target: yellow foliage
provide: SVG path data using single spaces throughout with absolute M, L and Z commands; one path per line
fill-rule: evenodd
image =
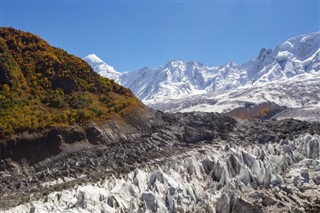
M 66 126 L 78 123 L 82 124 L 90 120 L 101 120 L 106 119 L 111 113 L 119 113 L 130 105 L 136 100 L 132 93 L 127 89 L 106 78 L 103 78 L 93 71 L 87 63 L 61 49 L 53 47 L 39 37 L 35 35 L 10 28 L 0 28 L 0 139 L 23 131 L 40 129 L 52 126 Z

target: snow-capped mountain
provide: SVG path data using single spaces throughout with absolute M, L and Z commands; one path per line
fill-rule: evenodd
M 136 72 L 132 72 L 123 74 L 121 83 L 132 90 L 137 96 L 139 98 L 143 100 L 153 100 L 167 98 L 180 98 L 190 94 L 199 93 L 205 92 L 209 80 L 214 73 L 214 69 L 197 62 L 169 61 L 165 66 L 155 69 L 143 68 Z
M 308 73 L 314 71 L 319 71 L 320 67 L 319 61 L 320 43 L 320 32 L 311 34 L 299 36 L 289 39 L 276 47 L 274 51 L 270 50 L 262 49 L 258 57 L 254 60 L 243 66 L 247 71 L 252 80 L 258 83 L 271 82 L 277 80 L 281 80 L 290 78 L 300 74 Z
M 188 62 L 178 61 L 170 61 L 163 67 L 152 69 L 146 67 L 137 71 L 121 73 L 117 72 L 101 60 L 96 57 L 86 57 L 85 59 L 93 68 L 97 72 L 104 76 L 112 78 L 124 86 L 130 88 L 135 95 L 148 105 L 161 110 L 170 111 L 192 111 L 196 110 L 203 111 L 216 111 L 223 112 L 242 105 L 246 102 L 250 102 L 259 103 L 265 101 L 273 101 L 287 95 L 284 93 L 278 94 L 277 98 L 272 98 L 272 94 L 262 95 L 260 99 L 252 100 L 247 94 L 248 89 L 261 88 L 258 90 L 267 93 L 270 91 L 276 92 L 281 86 L 283 82 L 293 88 L 297 80 L 303 79 L 302 86 L 308 88 L 308 82 L 312 80 L 312 85 L 320 85 L 320 32 L 298 36 L 291 38 L 277 46 L 274 50 L 262 48 L 258 57 L 244 64 L 240 65 L 230 62 L 220 66 L 214 67 L 209 67 L 201 63 L 192 61 Z M 279 100 L 278 103 L 286 106 L 297 101 L 295 96 L 291 99 L 287 101 Z M 202 108 L 196 107 L 199 103 L 204 104 L 203 99 L 210 101 L 209 107 Z M 224 97 L 222 105 L 217 106 L 216 103 L 222 100 L 215 100 L 220 96 Z M 232 91 L 240 91 L 236 97 L 232 97 Z M 301 99 L 298 104 L 304 106 L 304 100 Z M 312 100 L 308 101 L 318 105 L 317 100 Z M 186 101 L 194 103 L 185 105 Z M 271 88 L 279 88 L 274 90 Z M 263 88 L 270 88 L 266 90 Z
M 87 62 L 94 70 L 96 72 L 102 76 L 107 78 L 114 79 L 118 84 L 119 82 L 119 78 L 120 78 L 122 74 L 114 69 L 115 68 L 111 66 L 106 63 L 97 56 L 95 54 L 91 54 L 82 59 Z

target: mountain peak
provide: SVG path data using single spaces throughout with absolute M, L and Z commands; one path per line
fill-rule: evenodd
M 105 62 L 96 55 L 95 54 L 91 54 L 82 59 L 85 61 L 90 65 L 93 67 L 100 66 L 102 66 L 104 70 L 107 70 L 114 73 L 119 73 L 113 68 L 115 67 L 111 66 Z M 94 69 L 97 73 L 99 73 L 99 69 Z M 102 71 L 101 69 L 100 71 Z
M 154 69 L 144 68 L 129 74 L 122 75 L 115 78 L 110 75 L 108 77 L 112 78 L 126 87 L 130 88 L 139 98 L 145 101 L 156 101 L 160 102 L 169 98 L 174 99 L 178 97 L 184 97 L 195 94 L 202 94 L 210 92 L 220 93 L 246 85 L 250 85 L 253 81 L 257 85 L 281 80 L 285 80 L 304 73 L 315 71 L 319 71 L 318 61 L 320 49 L 320 33 L 313 33 L 311 34 L 293 37 L 280 44 L 275 50 L 272 49 L 262 48 L 256 58 L 244 64 L 238 65 L 231 61 L 222 65 L 214 67 L 209 67 L 199 62 L 193 61 L 188 61 L 174 60 L 167 62 L 164 66 Z M 97 68 L 93 67 L 95 71 L 101 74 Z
M 195 61 L 188 61 L 187 64 L 189 66 L 199 66 L 200 67 L 205 66 L 203 63 Z
M 260 60 L 264 60 L 264 58 L 271 55 L 273 51 L 274 50 L 270 49 L 262 48 L 260 51 L 258 58 Z
M 89 55 L 82 59 L 87 62 L 94 70 L 96 72 L 102 76 L 108 78 L 113 79 L 117 82 L 119 82 L 119 78 L 123 74 L 115 70 L 116 69 L 105 62 L 96 55 L 95 54 L 91 54 Z
M 277 56 L 281 56 L 283 59 L 283 56 L 296 58 L 298 60 L 303 61 L 307 59 L 313 55 L 319 50 L 320 46 L 320 32 L 316 32 L 314 33 L 306 34 L 293 37 L 283 42 L 279 45 L 276 47 L 275 52 Z
M 224 64 L 219 66 L 219 68 L 228 67 L 236 67 L 237 65 L 234 61 L 230 61 Z
M 319 32 L 315 32 L 313 33 L 300 35 L 292 37 L 287 40 L 288 41 L 296 43 L 298 42 L 300 43 L 304 43 L 309 40 L 313 40 L 318 39 L 320 38 L 320 30 Z M 319 42 L 318 45 L 320 45 Z
M 86 62 L 90 62 L 92 64 L 101 64 L 106 63 L 95 54 L 90 54 L 84 58 L 82 59 L 86 61 Z
M 183 61 L 175 60 L 171 60 L 173 61 L 169 61 L 165 66 L 166 67 L 177 67 L 182 65 L 185 63 Z
M 177 68 L 179 67 L 183 69 L 184 71 L 185 67 L 204 67 L 205 65 L 203 63 L 195 61 L 185 61 L 187 62 L 183 61 L 177 60 L 171 60 L 173 61 L 169 61 L 165 66 L 165 68 Z

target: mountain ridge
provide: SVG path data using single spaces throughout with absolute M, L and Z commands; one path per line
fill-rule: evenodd
M 186 99 L 197 96 L 201 98 L 203 95 L 213 98 L 218 95 L 244 87 L 260 87 L 265 86 L 271 83 L 279 83 L 290 80 L 294 81 L 294 76 L 300 76 L 305 79 L 310 74 L 317 78 L 320 74 L 320 32 L 315 32 L 290 38 L 278 45 L 273 49 L 262 48 L 257 57 L 245 63 L 238 65 L 231 61 L 222 65 L 214 67 L 210 67 L 198 62 L 170 61 L 162 67 L 151 69 L 146 67 L 136 71 L 130 72 L 118 73 L 117 81 L 122 85 L 131 89 L 132 92 L 147 105 L 152 107 L 155 105 L 177 100 Z M 173 108 L 166 111 L 180 111 Z M 164 108 L 157 108 L 163 111 Z M 213 106 L 212 111 L 216 111 Z
M 104 77 L 106 77 L 114 80 L 118 83 L 121 73 L 117 72 L 114 68 L 106 63 L 97 56 L 95 54 L 91 54 L 82 59 L 85 61 L 99 74 Z

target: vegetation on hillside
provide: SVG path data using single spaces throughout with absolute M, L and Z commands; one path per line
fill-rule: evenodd
M 53 47 L 39 37 L 35 35 L 10 28 L 0 28 L 0 139 L 27 130 L 32 130 L 54 126 L 65 126 L 78 123 L 81 124 L 89 120 L 102 120 L 107 118 L 111 115 L 120 112 L 130 105 L 138 105 L 139 103 L 132 93 L 127 89 L 106 78 L 103 78 L 96 74 L 86 62 L 68 53 L 61 49 Z

